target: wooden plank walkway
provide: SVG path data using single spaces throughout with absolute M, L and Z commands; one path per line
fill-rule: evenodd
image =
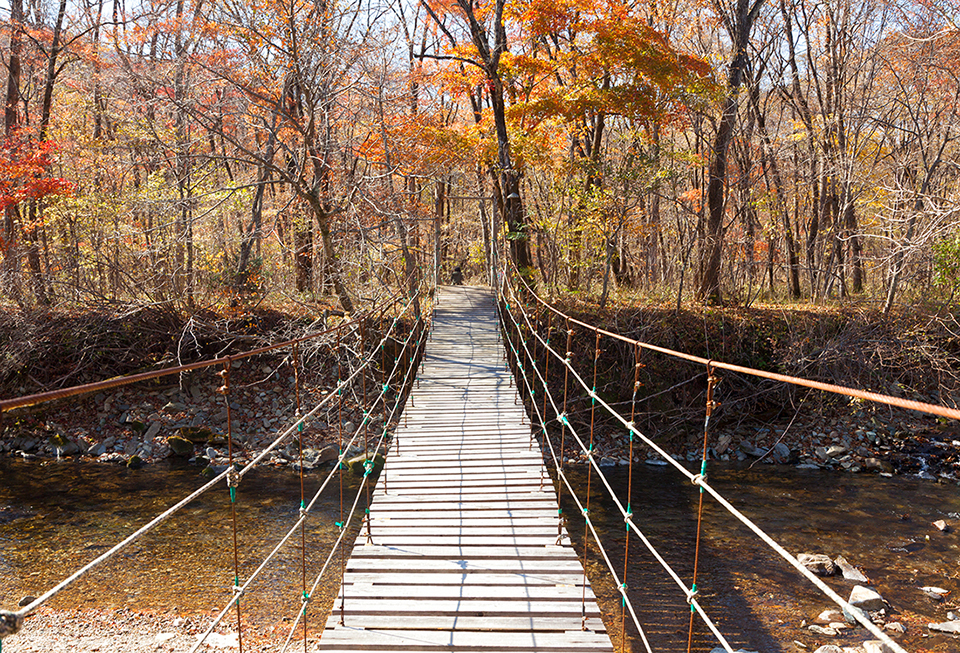
M 339 595 L 316 651 L 360 650 L 392 653 L 400 651 L 510 653 L 568 653 L 612 650 L 591 589 L 565 531 L 558 543 L 557 499 L 510 376 L 504 365 L 493 296 L 486 288 L 455 287 L 442 289 L 418 384 L 412 392 L 372 499 L 370 543 L 363 528 L 349 561 Z

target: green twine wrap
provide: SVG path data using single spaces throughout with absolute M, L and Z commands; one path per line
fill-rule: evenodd
M 232 503 L 236 502 L 237 491 L 236 487 L 235 487 L 230 486 L 229 489 L 230 499 Z
M 693 602 L 693 596 L 697 591 L 697 587 L 695 583 L 691 586 L 690 608 L 692 613 L 696 613 L 696 608 Z

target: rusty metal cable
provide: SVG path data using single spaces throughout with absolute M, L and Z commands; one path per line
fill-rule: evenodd
M 714 400 L 714 391 L 718 380 L 713 374 L 713 368 L 708 363 L 707 372 L 707 387 L 701 464 L 700 477 L 706 480 L 706 470 L 707 466 L 710 419 L 713 411 L 719 405 Z M 689 595 L 696 596 L 698 592 L 697 584 L 703 519 L 704 491 L 700 488 L 698 501 L 697 522 L 691 590 Z M 687 653 L 691 653 L 693 639 L 695 608 L 691 603 L 691 609 L 689 621 L 687 648 Z
M 851 605 L 805 567 L 792 555 L 737 509 L 707 482 L 703 475 L 691 473 L 656 443 L 645 435 L 600 397 L 596 401 L 612 416 L 689 480 L 709 494 L 729 512 L 752 531 L 797 571 L 839 606 L 853 616 L 855 620 L 896 653 L 907 653 L 897 643 L 871 621 L 862 610 Z M 687 600 L 725 649 L 729 651 L 733 650 L 717 628 L 707 616 L 691 591 L 660 555 L 631 518 L 611 487 L 597 466 L 596 461 L 591 459 L 591 464 L 595 466 L 599 477 L 603 481 L 611 500 L 625 517 L 625 521 L 687 596 Z M 564 360 L 573 378 L 585 391 L 590 392 L 586 382 L 558 352 L 547 346 L 552 356 Z M 588 449 L 571 425 L 571 434 L 584 452 Z M 644 344 L 634 340 L 618 338 L 647 348 Z M 705 360 L 715 367 L 723 367 L 715 362 Z
M 863 400 L 921 412 L 951 419 L 960 419 L 960 409 L 900 398 L 873 392 L 786 375 L 769 372 L 701 357 L 665 348 L 602 329 L 571 317 L 550 304 L 526 285 L 527 291 L 540 303 L 553 313 L 575 324 L 613 339 L 672 357 L 707 366 L 765 379 L 851 397 Z
M 241 353 L 159 370 L 117 377 L 105 380 L 52 391 L 43 392 L 12 399 L 0 400 L 0 414 L 18 408 L 27 407 L 61 399 L 156 379 L 171 375 L 224 364 L 285 348 L 329 334 L 343 326 L 356 325 L 365 317 L 377 311 L 376 307 L 342 325 L 319 332 Z M 399 302 L 400 296 L 396 295 L 387 305 L 387 309 L 391 308 Z

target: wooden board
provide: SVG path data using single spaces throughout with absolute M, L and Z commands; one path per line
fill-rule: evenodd
M 335 606 L 315 651 L 550 653 L 612 652 L 594 596 L 565 530 L 560 526 L 556 495 L 510 373 L 506 370 L 493 297 L 487 290 L 475 288 L 443 288 L 440 294 L 424 359 L 375 490 L 370 508 L 370 540 L 362 527 L 347 565 Z

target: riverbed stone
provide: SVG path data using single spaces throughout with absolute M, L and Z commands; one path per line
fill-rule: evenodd
M 779 442 L 773 446 L 771 452 L 774 462 L 781 464 L 786 464 L 790 462 L 792 458 L 792 453 L 789 447 L 781 442 Z
M 844 619 L 844 615 L 841 611 L 834 609 L 827 609 L 820 613 L 816 619 L 817 622 L 823 624 L 827 624 L 840 621 Z
M 837 645 L 829 644 L 828 645 L 824 645 L 816 649 L 813 653 L 844 653 L 843 649 Z
M 950 528 L 945 520 L 938 520 L 933 522 L 933 526 L 942 532 L 949 532 Z
M 870 583 L 869 579 L 861 572 L 853 566 L 842 556 L 838 556 L 835 561 L 835 563 L 840 570 L 844 579 L 850 580 L 859 583 Z
M 802 553 L 797 556 L 799 563 L 818 576 L 831 576 L 835 575 L 837 570 L 836 566 L 829 556 L 822 554 Z
M 812 632 L 824 636 L 831 637 L 835 637 L 839 634 L 837 630 L 828 626 L 822 626 L 815 624 L 808 626 L 808 629 Z
M 189 456 L 194 454 L 194 443 L 187 439 L 179 436 L 171 436 L 167 441 L 167 443 L 173 453 L 178 456 Z
M 852 589 L 848 602 L 855 607 L 868 611 L 877 611 L 885 608 L 885 601 L 879 593 L 872 589 L 858 585 Z
M 868 640 L 863 642 L 862 646 L 864 653 L 894 653 L 894 649 L 883 642 L 878 640 Z
M 144 435 L 144 442 L 148 443 L 152 442 L 159 433 L 161 429 L 162 425 L 159 421 L 153 421 Z
M 960 635 L 960 620 L 954 620 L 952 621 L 937 623 L 932 623 L 928 624 L 928 628 L 933 631 L 956 635 Z

